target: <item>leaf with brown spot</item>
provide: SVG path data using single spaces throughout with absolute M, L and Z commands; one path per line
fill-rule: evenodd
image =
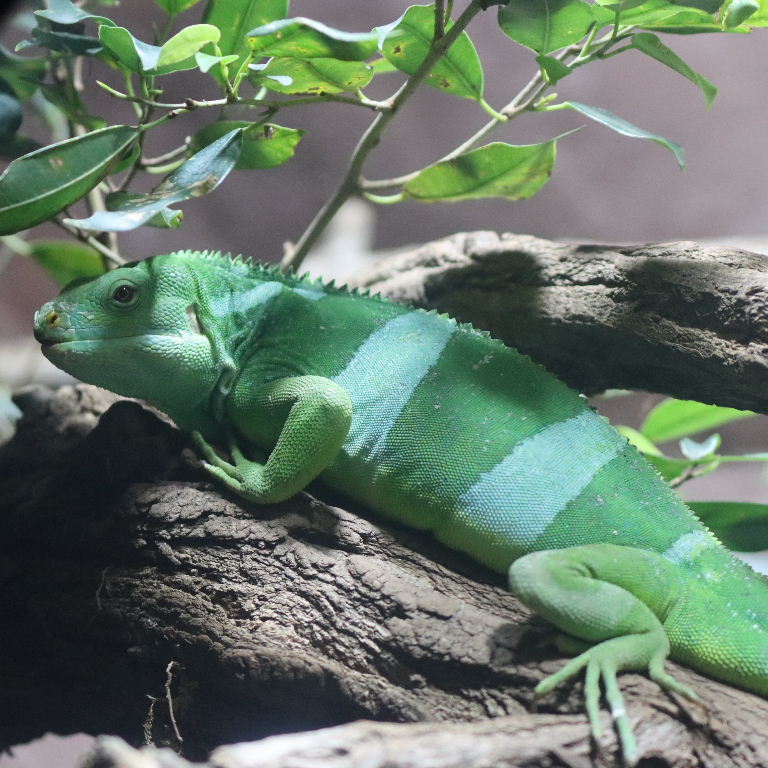
M 80 199 L 106 176 L 110 169 L 137 137 L 139 132 L 131 126 L 117 125 L 101 129 L 45 147 L 14 160 L 0 177 L 0 235 L 11 234 L 31 227 L 49 219 L 66 207 Z
M 416 71 L 424 59 L 431 45 L 434 32 L 434 9 L 430 6 L 414 5 L 407 9 L 401 18 L 392 24 L 373 30 L 379 34 L 379 46 L 384 56 L 398 69 L 410 75 Z M 465 98 L 481 101 L 483 96 L 484 75 L 481 63 L 475 47 L 466 32 L 462 33 L 427 76 L 425 82 L 435 88 Z
M 158 185 L 151 193 L 130 198 L 114 211 L 98 211 L 84 219 L 65 219 L 65 222 L 81 229 L 96 231 L 128 231 L 147 223 L 160 212 L 169 211 L 171 215 L 179 213 L 167 207 L 172 204 L 194 197 L 199 197 L 214 190 L 234 167 L 241 153 L 243 128 L 238 126 L 196 153 Z

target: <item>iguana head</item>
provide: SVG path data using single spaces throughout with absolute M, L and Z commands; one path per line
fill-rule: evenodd
M 43 354 L 58 367 L 83 381 L 109 389 L 122 395 L 146 399 L 176 418 L 180 408 L 200 403 L 214 387 L 219 375 L 209 339 L 202 331 L 197 316 L 198 299 L 195 277 L 181 261 L 168 256 L 122 266 L 95 279 L 75 281 L 66 286 L 58 297 L 42 306 L 35 316 L 35 337 L 42 345 Z

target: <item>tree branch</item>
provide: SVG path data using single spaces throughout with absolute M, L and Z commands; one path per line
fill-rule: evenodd
M 568 383 L 589 394 L 612 388 L 642 389 L 705 402 L 768 413 L 768 257 L 736 249 L 705 247 L 691 242 L 622 246 L 559 243 L 522 235 L 476 232 L 455 235 L 387 259 L 351 282 L 404 302 L 444 312 L 483 329 L 532 357 Z
M 388 109 L 379 113 L 366 130 L 352 153 L 348 167 L 336 190 L 315 216 L 298 240 L 295 245 L 288 249 L 281 262 L 283 269 L 298 269 L 306 255 L 345 201 L 360 188 L 360 178 L 364 164 L 370 153 L 379 143 L 384 130 L 439 60 L 459 37 L 474 17 L 484 9 L 481 0 L 472 0 L 448 31 L 441 37 L 434 40 L 426 55 L 416 70 L 406 81 L 391 99 Z
M 302 493 L 285 504 L 258 506 L 222 496 L 203 475 L 179 432 L 147 410 L 88 386 L 30 389 L 15 398 L 25 414 L 15 438 L 0 450 L 0 609 L 4 618 L 0 639 L 0 748 L 50 732 L 114 733 L 136 746 L 148 735 L 154 742 L 218 768 L 286 768 L 297 765 L 411 767 L 417 754 L 421 768 L 505 766 L 616 767 L 615 741 L 606 712 L 604 741 L 597 752 L 589 742 L 580 683 L 564 687 L 540 702 L 540 714 L 529 713 L 534 683 L 563 664 L 549 642 L 554 632 L 529 614 L 504 588 L 502 578 L 437 545 L 424 533 L 380 525 Z M 670 664 L 677 679 L 697 690 L 709 709 L 679 704 L 644 677 L 628 674 L 620 678 L 642 755 L 670 768 L 746 768 L 765 764 L 768 702 Z M 112 741 L 91 766 L 136 766 L 129 749 Z M 209 753 L 221 744 L 337 725 L 333 728 Z M 189 768 L 189 764 L 151 751 L 141 765 Z M 313 491 L 338 504 L 320 485 Z

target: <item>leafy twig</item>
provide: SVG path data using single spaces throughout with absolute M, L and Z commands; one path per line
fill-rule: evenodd
M 435 162 L 448 162 L 468 151 L 500 124 L 511 120 L 535 106 L 544 91 L 550 86 L 545 80 L 540 68 L 517 95 L 500 110 L 501 117 L 494 117 L 459 146 Z M 593 26 L 590 30 L 584 43 L 571 45 L 558 52 L 553 58 L 566 62 L 573 68 L 580 66 L 596 58 L 606 58 L 615 55 L 608 49 L 627 34 L 624 29 L 618 37 L 607 35 L 596 41 L 594 39 L 597 27 Z M 402 185 L 416 178 L 421 170 L 393 178 L 372 180 L 363 179 L 360 184 L 362 189 L 367 190 L 386 189 Z M 381 203 L 399 200 L 399 196 L 393 196 L 389 199 L 385 197 L 371 198 Z M 589 52 L 592 44 L 598 46 L 597 50 Z M 626 50 L 622 47 L 616 53 Z M 576 57 L 569 61 L 570 56 Z
M 447 162 L 468 151 L 478 142 L 501 123 L 508 121 L 531 108 L 548 86 L 543 77 L 540 69 L 524 87 L 500 112 L 504 119 L 493 118 L 489 121 L 463 143 L 435 162 Z M 361 188 L 366 190 L 383 189 L 402 185 L 417 177 L 420 171 L 416 171 L 399 177 L 380 180 L 369 180 L 365 179 L 361 181 Z
M 94 236 L 88 235 L 76 228 L 66 224 L 57 217 L 50 220 L 69 234 L 81 241 L 89 245 L 99 252 L 103 257 L 113 264 L 118 266 L 126 262 L 118 252 L 111 249 L 102 243 Z
M 327 94 L 307 96 L 281 100 L 268 100 L 257 98 L 228 97 L 217 99 L 198 99 L 188 98 L 181 102 L 161 102 L 145 97 L 122 93 L 101 81 L 96 82 L 114 98 L 140 104 L 148 108 L 169 110 L 176 114 L 163 116 L 167 118 L 179 114 L 203 108 L 222 107 L 232 104 L 249 107 L 275 109 L 321 103 L 329 101 L 363 107 L 377 111 L 385 111 L 388 107 L 387 102 L 372 100 L 362 96 L 356 98 L 339 94 Z
M 188 149 L 188 144 L 184 143 L 169 151 L 153 158 L 142 158 L 140 161 L 140 166 L 145 169 L 148 168 L 162 165 L 175 159 L 184 154 Z
M 360 189 L 360 174 L 367 157 L 379 142 L 382 132 L 438 61 L 457 39 L 475 16 L 484 9 L 482 0 L 472 0 L 449 30 L 439 40 L 435 40 L 427 54 L 417 69 L 406 81 L 390 100 L 388 109 L 379 113 L 361 138 L 352 154 L 347 170 L 336 191 L 320 210 L 296 243 L 285 255 L 281 263 L 282 269 L 297 268 L 301 263 L 312 246 L 339 209 L 350 196 Z

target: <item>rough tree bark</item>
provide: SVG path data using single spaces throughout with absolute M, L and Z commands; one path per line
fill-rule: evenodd
M 205 478 L 183 436 L 149 410 L 88 386 L 28 390 L 16 396 L 25 416 L 14 439 L 0 449 L 0 681 L 0 747 L 23 742 L 48 731 L 116 734 L 135 746 L 148 737 L 183 754 L 181 759 L 152 749 L 139 758 L 124 741 L 103 740 L 93 766 L 188 766 L 187 758 L 220 768 L 307 766 L 463 766 L 617 766 L 613 732 L 606 714 L 602 745 L 591 746 L 582 710 L 581 683 L 563 687 L 531 711 L 532 686 L 563 662 L 550 643 L 552 631 L 505 592 L 503 580 L 416 532 L 364 519 L 365 511 L 319 487 L 283 504 L 257 507 L 222 493 Z M 768 760 L 768 702 L 669 664 L 680 680 L 698 690 L 707 709 L 680 703 L 640 675 L 622 675 L 622 685 L 646 767 L 764 766 Z M 279 736 L 237 748 L 218 745 L 328 726 L 298 736 Z
M 447 313 L 486 330 L 535 359 L 572 386 L 588 394 L 611 388 L 641 389 L 733 407 L 768 412 L 768 257 L 744 251 L 685 242 L 631 246 L 565 244 L 522 235 L 477 232 L 457 234 L 390 258 L 353 280 L 353 284 L 415 305 Z

